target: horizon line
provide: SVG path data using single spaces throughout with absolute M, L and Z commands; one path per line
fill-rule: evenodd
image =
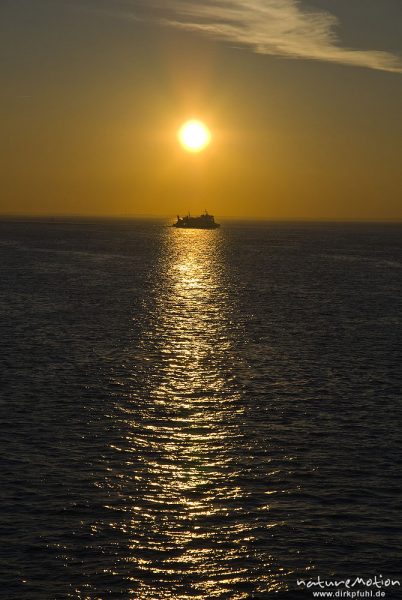
M 57 214 L 46 213 L 42 214 L 28 213 L 0 213 L 0 220 L 38 220 L 47 219 L 64 221 L 69 220 L 148 220 L 174 219 L 173 213 L 165 214 L 136 213 L 130 214 L 91 214 L 63 213 Z M 337 218 L 325 217 L 265 217 L 236 215 L 214 215 L 219 219 L 230 221 L 269 222 L 274 222 L 291 223 L 295 222 L 316 223 L 387 223 L 402 224 L 402 217 L 393 218 L 395 217 L 383 218 L 375 217 L 371 218 L 353 217 L 341 217 Z

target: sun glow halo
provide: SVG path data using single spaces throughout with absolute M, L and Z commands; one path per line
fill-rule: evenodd
M 203 122 L 196 120 L 190 120 L 183 124 L 178 133 L 178 138 L 182 146 L 187 150 L 191 152 L 200 152 L 210 143 L 211 135 L 209 130 Z

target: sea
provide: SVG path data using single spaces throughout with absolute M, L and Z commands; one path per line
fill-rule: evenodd
M 68 219 L 2 219 L 0 223 L 1 432 L 0 441 L 0 597 L 6 600 L 105 599 L 176 600 L 309 599 L 324 591 L 332 597 L 402 597 L 402 225 L 385 223 L 296 223 L 223 221 L 219 230 L 176 230 L 166 220 Z

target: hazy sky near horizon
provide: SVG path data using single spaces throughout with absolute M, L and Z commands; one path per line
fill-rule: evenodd
M 2 0 L 0 7 L 0 104 L 2 131 L 0 138 L 0 214 L 157 215 L 208 209 L 218 215 L 286 219 L 402 219 L 402 2 L 395 0 Z M 196 155 L 185 152 L 177 142 L 176 131 L 186 119 L 195 117 L 205 121 L 213 134 L 209 149 Z

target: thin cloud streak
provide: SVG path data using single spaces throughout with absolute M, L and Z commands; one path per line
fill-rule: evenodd
M 250 48 L 256 53 L 298 59 L 316 60 L 398 73 L 402 73 L 402 57 L 390 52 L 371 50 L 359 50 L 342 46 L 336 30 L 340 25 L 339 19 L 327 11 L 315 9 L 305 9 L 302 0 L 112 0 L 94 4 L 92 0 L 86 0 L 85 4 L 79 3 L 79 7 L 121 18 L 146 21 L 153 21 L 165 26 L 201 33 L 223 41 Z
M 402 57 L 387 51 L 364 50 L 342 47 L 336 30 L 340 23 L 337 17 L 324 10 L 303 8 L 302 0 L 146 0 L 120 0 L 103 3 L 103 9 L 87 0 L 86 7 L 99 12 L 108 13 L 121 18 L 157 22 L 163 25 L 209 35 L 215 39 L 226 41 L 250 48 L 256 53 L 298 59 L 316 60 L 398 73 L 402 73 Z
M 402 58 L 388 52 L 342 48 L 339 44 L 335 29 L 339 22 L 335 16 L 327 12 L 318 10 L 303 10 L 300 0 L 218 0 L 210 4 L 196 0 L 195 4 L 181 0 L 175 0 L 170 6 L 175 17 L 164 19 L 165 23 L 178 28 L 203 32 L 216 38 L 251 47 L 256 53 L 303 59 L 311 59 L 387 71 L 402 73 Z

